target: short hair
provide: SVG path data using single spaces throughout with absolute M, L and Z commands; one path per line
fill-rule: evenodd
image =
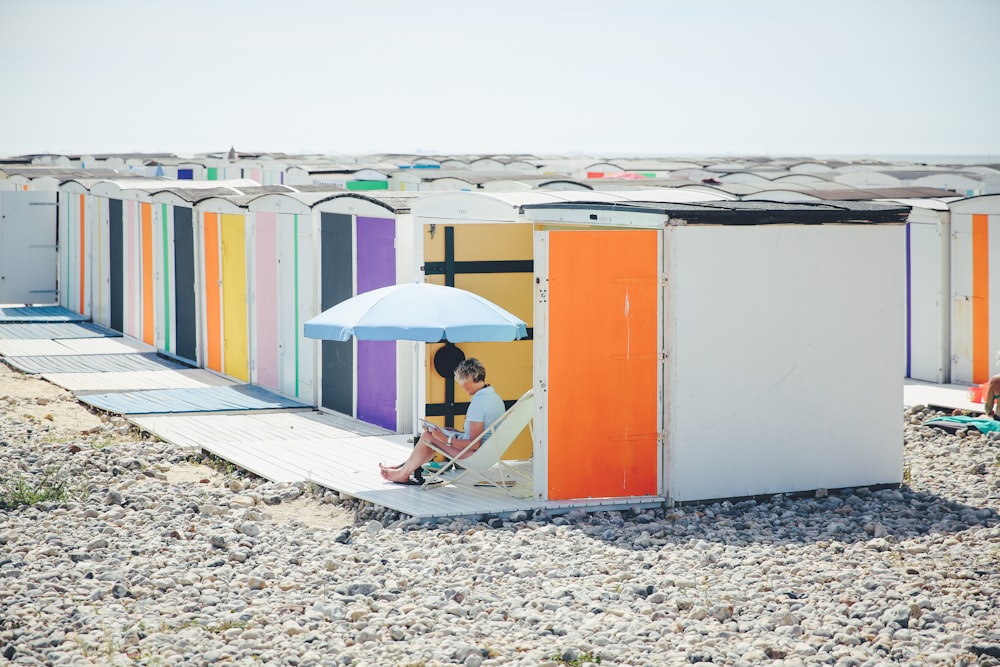
M 483 364 L 477 358 L 468 358 L 460 362 L 456 369 L 454 375 L 456 379 L 465 379 L 477 382 L 485 382 L 486 376 L 486 370 Z

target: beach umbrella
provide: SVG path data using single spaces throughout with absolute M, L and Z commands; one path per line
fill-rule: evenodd
M 405 340 L 431 342 L 446 340 L 451 342 L 508 341 L 527 337 L 526 323 L 501 307 L 474 293 L 457 288 L 422 282 L 414 282 L 380 288 L 357 295 L 334 306 L 305 322 L 303 332 L 306 337 L 325 340 L 347 341 L 353 336 L 361 340 Z

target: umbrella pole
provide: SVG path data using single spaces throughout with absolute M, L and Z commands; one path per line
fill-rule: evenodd
M 420 355 L 420 341 L 413 341 L 413 377 L 412 381 L 413 391 L 413 404 L 411 428 L 411 433 L 418 434 L 419 432 L 418 424 L 421 417 L 419 409 L 421 398 L 423 391 L 420 382 L 420 373 L 419 371 L 421 362 Z

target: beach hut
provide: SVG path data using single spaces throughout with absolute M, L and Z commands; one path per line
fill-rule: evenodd
M 416 279 L 419 275 L 413 252 L 414 236 L 410 207 L 417 193 L 346 193 L 320 200 L 313 205 L 314 271 L 317 278 L 315 310 L 307 315 L 313 316 L 357 294 L 380 287 Z M 414 370 L 416 350 L 413 344 L 390 341 L 308 341 L 317 348 L 315 374 L 319 394 L 316 401 L 319 407 L 352 416 L 397 432 L 415 432 L 419 408 L 415 406 L 419 394 Z M 302 335 L 300 326 L 296 333 Z
M 318 404 L 315 342 L 302 336 L 302 323 L 314 314 L 318 306 L 317 251 L 319 236 L 313 217 L 313 205 L 333 195 L 327 192 L 289 192 L 233 197 L 234 204 L 244 200 L 249 216 L 250 243 L 247 285 L 249 292 L 250 382 L 314 405 Z
M 907 219 L 905 239 L 905 306 L 903 328 L 905 351 L 901 373 L 904 377 L 936 383 L 948 383 L 950 378 L 950 250 L 951 242 L 949 202 L 956 200 L 949 191 L 916 187 L 795 191 L 768 190 L 742 197 L 742 201 L 820 202 L 830 200 L 874 201 L 909 206 L 911 211 Z
M 59 243 L 59 304 L 68 309 L 90 317 L 97 322 L 109 326 L 108 309 L 109 298 L 108 253 L 108 193 L 119 200 L 131 198 L 120 194 L 123 188 L 164 182 L 159 179 L 122 179 L 107 170 L 95 169 L 83 171 L 71 178 L 61 180 L 59 187 L 58 233 Z M 91 191 L 96 185 L 97 193 Z
M 72 283 L 60 268 L 72 254 L 73 240 L 61 226 L 68 216 L 73 215 L 75 233 L 80 234 L 86 224 L 86 203 L 78 198 L 73 201 L 66 199 L 61 191 L 63 182 L 76 178 L 88 178 L 113 175 L 111 171 L 99 169 L 91 170 L 70 167 L 6 165 L 0 171 L 0 212 L 4 228 L 3 243 L 0 252 L 5 258 L 0 266 L 0 303 L 38 303 L 67 305 L 67 287 L 71 288 L 75 297 L 73 311 L 85 312 L 86 307 L 80 305 L 80 284 L 75 277 Z
M 76 243 L 79 248 L 91 248 L 86 253 L 66 253 L 66 275 L 71 277 L 83 269 L 74 265 L 85 262 L 92 267 L 99 266 L 100 274 L 91 278 L 90 285 L 96 281 L 106 284 L 106 289 L 98 288 L 97 295 L 100 300 L 94 310 L 95 320 L 113 329 L 150 345 L 155 345 L 154 331 L 155 297 L 154 279 L 156 248 L 161 239 L 154 232 L 153 207 L 150 191 L 170 182 L 165 179 L 146 178 L 97 181 L 90 186 L 94 223 L 88 228 L 95 238 L 90 243 L 82 239 Z
M 951 381 L 955 383 L 984 383 L 994 374 L 1000 373 L 1000 272 L 1000 195 L 986 195 L 953 201 L 949 205 L 951 217 Z
M 809 491 L 813 489 L 898 484 L 903 478 L 899 323 L 903 316 L 904 236 L 908 207 L 862 203 L 777 204 L 760 202 L 554 204 L 525 204 L 524 217 L 533 224 L 534 262 L 534 489 L 537 500 L 663 496 L 679 502 Z
M 519 212 L 524 204 L 581 200 L 610 202 L 627 200 L 633 195 L 593 191 L 537 191 L 501 192 L 453 192 L 421 197 L 413 202 L 411 209 L 416 232 L 413 249 L 425 280 L 472 291 L 496 303 L 528 323 L 529 338 L 508 343 L 430 344 L 426 346 L 427 371 L 423 407 L 429 420 L 449 426 L 462 424 L 468 399 L 456 393 L 451 371 L 461 358 L 476 357 L 483 361 L 489 371 L 488 379 L 509 404 L 531 386 L 532 348 L 531 344 L 533 276 L 533 250 L 531 229 Z M 527 458 L 531 451 L 530 437 L 525 432 L 511 450 L 510 458 Z
M 951 214 L 947 203 L 938 199 L 916 198 L 887 200 L 912 207 L 906 224 L 905 307 L 905 362 L 904 377 L 938 383 L 949 383 L 951 376 L 950 349 L 951 324 L 950 320 L 951 298 Z
M 809 193 L 821 200 L 845 200 L 881 202 L 905 205 L 911 208 L 906 227 L 905 304 L 903 331 L 905 343 L 904 377 L 938 383 L 951 382 L 951 262 L 952 230 L 949 203 L 958 199 L 952 191 L 928 187 L 903 187 L 836 190 L 814 190 Z
M 203 288 L 200 279 L 203 255 L 201 244 L 201 231 L 195 209 L 197 203 L 213 197 L 237 197 L 248 191 L 257 189 L 255 182 L 246 178 L 227 181 L 185 181 L 160 184 L 148 191 L 152 204 L 154 247 L 152 255 L 154 263 L 154 340 L 158 351 L 192 365 L 205 366 L 205 339 L 199 336 L 204 320 L 201 312 Z
M 53 304 L 57 302 L 57 192 L 52 190 L 14 189 L 13 184 L 9 184 L 10 189 L 0 188 L 0 304 Z
M 100 179 L 73 178 L 61 183 L 58 192 L 58 237 L 60 241 L 60 249 L 58 265 L 60 290 L 58 302 L 62 307 L 95 319 L 93 309 L 95 288 L 99 292 L 102 288 L 100 260 L 104 229 L 97 223 L 94 198 L 90 195 L 90 187 Z M 95 269 L 95 259 L 98 263 Z
M 196 302 L 199 318 L 198 334 L 200 362 L 206 368 L 242 382 L 250 382 L 248 276 L 247 209 L 224 196 L 211 196 L 194 204 L 194 219 L 196 239 Z

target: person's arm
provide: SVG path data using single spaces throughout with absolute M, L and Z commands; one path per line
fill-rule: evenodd
M 467 422 L 466 426 L 469 436 L 468 438 L 456 437 L 452 438 L 451 444 L 449 446 L 446 441 L 440 444 L 440 448 L 446 451 L 452 456 L 456 456 L 462 452 L 473 441 L 482 433 L 485 427 L 484 422 Z M 471 454 L 479 446 L 466 453 Z

